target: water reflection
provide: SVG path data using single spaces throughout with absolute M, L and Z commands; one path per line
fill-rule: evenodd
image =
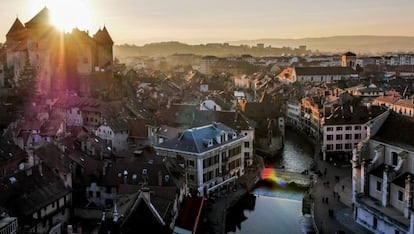
M 266 166 L 283 167 L 288 171 L 301 172 L 305 170 L 310 169 L 313 163 L 314 146 L 306 137 L 292 130 L 288 130 L 286 133 L 285 143 L 283 151 L 273 159 L 266 159 Z
M 226 217 L 226 233 L 301 233 L 299 222 L 302 215 L 301 209 L 302 207 L 301 202 L 304 189 L 293 185 L 289 185 L 283 188 L 281 187 L 267 186 L 263 183 L 262 186 L 253 191 L 253 193 L 245 195 L 230 211 Z
M 269 181 L 262 181 L 258 183 L 257 187 L 252 193 L 245 196 L 230 210 L 226 217 L 226 233 L 233 233 L 301 233 L 300 224 L 302 216 L 302 200 L 305 189 L 292 184 L 282 187 L 276 183 Z M 277 157 L 266 160 L 266 166 L 279 168 L 283 166 L 286 170 L 300 172 L 310 169 L 313 163 L 313 145 L 304 136 L 293 131 L 286 131 L 285 145 L 283 151 Z

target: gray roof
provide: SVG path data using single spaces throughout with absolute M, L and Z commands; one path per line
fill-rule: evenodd
M 236 131 L 223 124 L 219 123 L 215 123 L 200 127 L 188 129 L 183 132 L 181 136 L 169 140 L 156 146 L 155 148 L 160 148 L 170 150 L 182 151 L 190 153 L 195 153 L 199 154 L 217 148 L 221 146 L 238 140 L 245 137 L 237 134 Z M 216 140 L 216 136 L 220 135 L 223 131 L 229 135 L 227 141 L 219 143 Z M 207 142 L 210 140 L 212 141 L 212 146 L 208 146 Z M 233 134 L 235 134 L 236 138 L 232 138 Z
M 414 130 L 414 117 L 407 117 L 399 115 L 393 112 L 391 112 L 387 119 L 379 130 L 376 135 L 371 138 L 373 139 L 382 142 L 400 147 L 407 150 L 414 151 L 414 138 L 412 137 L 412 133 Z

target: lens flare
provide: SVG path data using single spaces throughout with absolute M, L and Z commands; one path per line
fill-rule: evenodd
M 261 173 L 261 178 L 264 180 L 269 180 L 276 183 L 277 184 L 282 187 L 285 187 L 286 185 L 286 181 L 282 178 L 278 176 L 275 169 L 273 168 L 264 168 Z

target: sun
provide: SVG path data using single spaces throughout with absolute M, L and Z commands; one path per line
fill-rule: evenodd
M 46 2 L 46 4 L 51 12 L 52 23 L 59 29 L 63 31 L 68 32 L 75 28 L 85 30 L 89 30 L 91 27 L 91 15 L 85 3 L 81 0 L 50 0 Z

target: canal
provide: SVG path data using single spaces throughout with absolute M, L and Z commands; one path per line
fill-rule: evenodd
M 301 233 L 300 223 L 302 219 L 302 200 L 305 189 L 292 185 L 281 186 L 276 184 L 268 183 L 259 183 L 257 188 L 251 193 L 242 198 L 228 213 L 226 217 L 226 233 L 246 234 L 251 233 Z M 300 172 L 308 169 L 312 166 L 314 151 L 313 144 L 308 141 L 306 137 L 294 131 L 288 129 L 286 133 L 285 144 L 283 151 L 275 158 L 266 161 L 266 167 L 272 167 L 279 168 L 283 166 L 286 170 Z

